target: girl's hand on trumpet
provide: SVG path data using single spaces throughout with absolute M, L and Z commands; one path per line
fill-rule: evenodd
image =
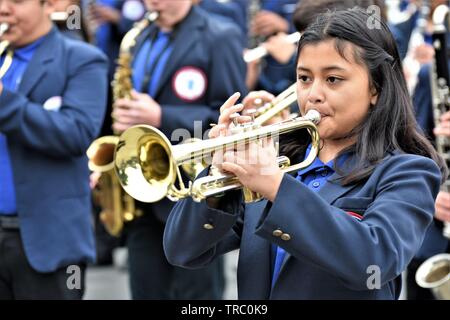
M 275 96 L 268 92 L 263 90 L 259 90 L 261 91 L 253 91 L 248 94 L 243 100 L 242 103 L 244 106 L 244 110 L 247 110 L 263 106 L 264 104 L 272 102 L 275 98 Z
M 258 110 L 258 108 L 263 106 L 269 103 L 273 103 L 275 100 L 275 96 L 268 92 L 263 90 L 258 91 L 253 91 L 248 94 L 243 100 L 244 110 L 244 115 L 246 110 L 254 109 Z M 268 125 L 280 122 L 284 120 L 288 119 L 290 110 L 287 108 L 281 112 L 277 115 L 266 121 L 263 125 Z
M 278 166 L 277 159 L 277 154 L 272 139 L 269 138 L 262 141 L 251 143 L 246 145 L 238 146 L 225 150 L 216 150 L 213 159 L 213 165 L 218 168 L 221 172 L 236 175 L 243 185 L 247 187 L 251 190 L 259 193 L 269 200 L 273 201 L 275 197 L 282 180 L 283 174 Z M 244 104 L 235 104 L 240 96 L 240 93 L 235 93 L 222 105 L 218 124 L 212 128 L 209 134 L 209 138 L 216 138 L 230 135 L 233 127 L 232 115 L 243 110 Z M 248 122 L 252 119 L 247 116 L 241 116 L 236 120 L 240 123 Z
M 239 179 L 240 183 L 249 189 L 260 194 L 270 201 L 274 201 L 283 178 L 283 173 L 278 166 L 277 157 L 277 153 L 273 141 L 270 137 L 259 141 L 253 142 L 235 150 L 229 150 L 225 152 L 223 156 L 222 169 L 234 175 Z

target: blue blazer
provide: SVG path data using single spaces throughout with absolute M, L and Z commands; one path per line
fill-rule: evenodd
M 242 58 L 243 46 L 241 39 L 242 35 L 239 28 L 228 22 L 215 20 L 213 15 L 194 5 L 189 14 L 180 24 L 173 41 L 173 49 L 163 72 L 159 80 L 154 98 L 161 106 L 162 113 L 160 130 L 171 140 L 172 135 L 181 129 L 182 134 L 188 131 L 192 137 L 202 138 L 206 130 L 210 128 L 209 124 L 217 121 L 220 107 L 232 94 L 239 91 L 244 98 L 247 90 L 245 84 L 246 66 Z M 179 72 L 190 68 L 194 68 L 201 71 L 206 77 L 206 85 L 203 94 L 192 100 L 183 99 L 176 90 L 174 84 Z M 160 220 L 165 221 L 173 205 L 171 201 L 164 199 L 160 202 L 150 205 L 153 211 Z M 144 41 L 153 33 L 157 25 L 152 25 L 140 35 L 137 41 L 136 51 L 140 50 Z M 173 144 L 185 137 L 182 135 L 178 137 L 174 136 Z M 198 128 L 193 127 L 195 123 L 200 124 Z
M 396 154 L 387 157 L 365 182 L 344 186 L 332 181 L 341 176 L 337 173 L 333 174 L 317 194 L 292 176 L 285 173 L 274 203 L 263 201 L 244 206 L 238 191 L 229 192 L 221 201 L 218 209 L 209 208 L 205 201 L 196 203 L 189 199 L 178 202 L 168 218 L 164 236 L 164 249 L 169 262 L 175 265 L 191 268 L 196 268 L 208 264 L 216 257 L 229 251 L 240 248 L 238 268 L 238 294 L 241 299 L 397 299 L 401 288 L 401 273 L 406 267 L 420 246 L 427 228 L 433 217 L 435 198 L 438 192 L 441 179 L 440 171 L 432 160 L 414 155 Z M 271 291 L 272 243 L 286 249 L 287 255 L 278 278 Z M 379 266 L 380 288 L 370 290 L 367 285 L 375 283 L 368 278 L 374 274 L 372 266 Z M 362 220 L 355 219 L 355 215 L 363 216 Z M 205 229 L 205 223 L 214 227 Z
M 54 27 L 38 48 L 28 66 L 17 93 L 4 89 L 0 97 L 0 131 L 7 136 L 9 152 L 13 169 L 21 236 L 27 257 L 32 267 L 41 272 L 50 272 L 68 264 L 91 261 L 95 258 L 89 182 L 89 171 L 87 165 L 86 150 L 98 133 L 105 113 L 107 85 L 107 58 L 95 48 L 81 42 L 67 39 Z M 52 97 L 62 97 L 61 104 L 49 102 Z

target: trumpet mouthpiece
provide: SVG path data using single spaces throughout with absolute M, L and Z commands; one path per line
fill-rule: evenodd
M 316 110 L 309 110 L 306 115 L 305 117 L 306 119 L 311 121 L 316 124 L 320 123 L 321 117 L 320 113 Z

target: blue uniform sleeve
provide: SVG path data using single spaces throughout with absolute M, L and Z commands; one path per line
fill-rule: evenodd
M 190 198 L 178 201 L 173 208 L 170 214 L 165 227 L 163 244 L 165 253 L 168 260 L 171 264 L 188 268 L 197 268 L 205 266 L 217 257 L 228 252 L 239 248 L 242 231 L 244 209 L 239 191 L 233 191 L 226 194 L 221 200 L 220 210 L 209 207 L 205 201 L 197 203 Z M 204 228 L 207 223 L 208 227 Z
M 79 54 L 68 62 L 71 71 L 68 77 L 66 88 L 62 96 L 62 105 L 59 111 L 48 111 L 41 105 L 33 102 L 21 93 L 17 93 L 4 89 L 0 97 L 0 132 L 4 133 L 10 139 L 16 139 L 25 145 L 50 156 L 59 157 L 70 157 L 84 155 L 89 145 L 99 132 L 105 111 L 107 88 L 107 59 L 99 53 L 93 54 Z
M 425 232 L 433 217 L 435 198 L 439 190 L 440 180 L 440 171 L 431 160 L 414 156 L 397 156 L 385 162 L 379 170 L 380 175 L 377 184 L 369 187 L 375 189 L 375 199 L 365 199 L 370 202 L 361 221 L 354 218 L 338 207 L 331 205 L 313 191 L 290 175 L 285 175 L 274 203 L 269 203 L 253 233 L 281 247 L 297 259 L 310 263 L 340 279 L 346 287 L 356 290 L 367 290 L 368 268 L 372 266 L 380 267 L 381 286 L 398 277 L 411 260 L 423 241 Z M 196 203 L 189 199 L 177 203 L 168 219 L 164 236 L 164 250 L 170 263 L 186 267 L 196 267 L 205 265 L 218 255 L 236 248 L 240 245 L 243 222 L 245 218 L 245 207 L 237 194 L 227 194 L 227 198 L 221 202 L 220 209 L 212 209 L 204 202 Z M 292 237 L 288 242 L 272 234 L 277 229 L 281 229 Z M 213 231 L 202 227 L 206 223 L 214 225 Z
M 361 221 L 346 213 L 346 211 L 328 203 L 302 183 L 291 176 L 285 175 L 273 205 L 268 204 L 266 211 L 255 231 L 260 236 L 276 244 L 298 259 L 308 262 L 330 273 L 342 281 L 345 286 L 355 290 L 367 290 L 368 268 L 372 266 L 379 267 L 382 286 L 399 276 L 405 269 L 421 245 L 426 231 L 432 220 L 434 212 L 434 202 L 439 190 L 441 176 L 437 165 L 430 159 L 409 155 L 395 156 L 388 160 L 377 170 L 381 175 L 375 188 L 375 199 L 365 199 L 370 202 Z M 284 241 L 271 233 L 276 229 L 280 229 L 291 236 L 290 241 Z

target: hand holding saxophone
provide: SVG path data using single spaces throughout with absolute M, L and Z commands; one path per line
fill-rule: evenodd
M 113 128 L 114 132 L 122 132 L 134 125 L 141 124 L 147 124 L 156 127 L 160 127 L 161 117 L 161 108 L 159 104 L 147 94 L 139 93 L 133 90 L 130 99 L 126 98 L 118 99 L 114 104 L 114 109 L 112 113 L 112 118 L 114 119 Z

